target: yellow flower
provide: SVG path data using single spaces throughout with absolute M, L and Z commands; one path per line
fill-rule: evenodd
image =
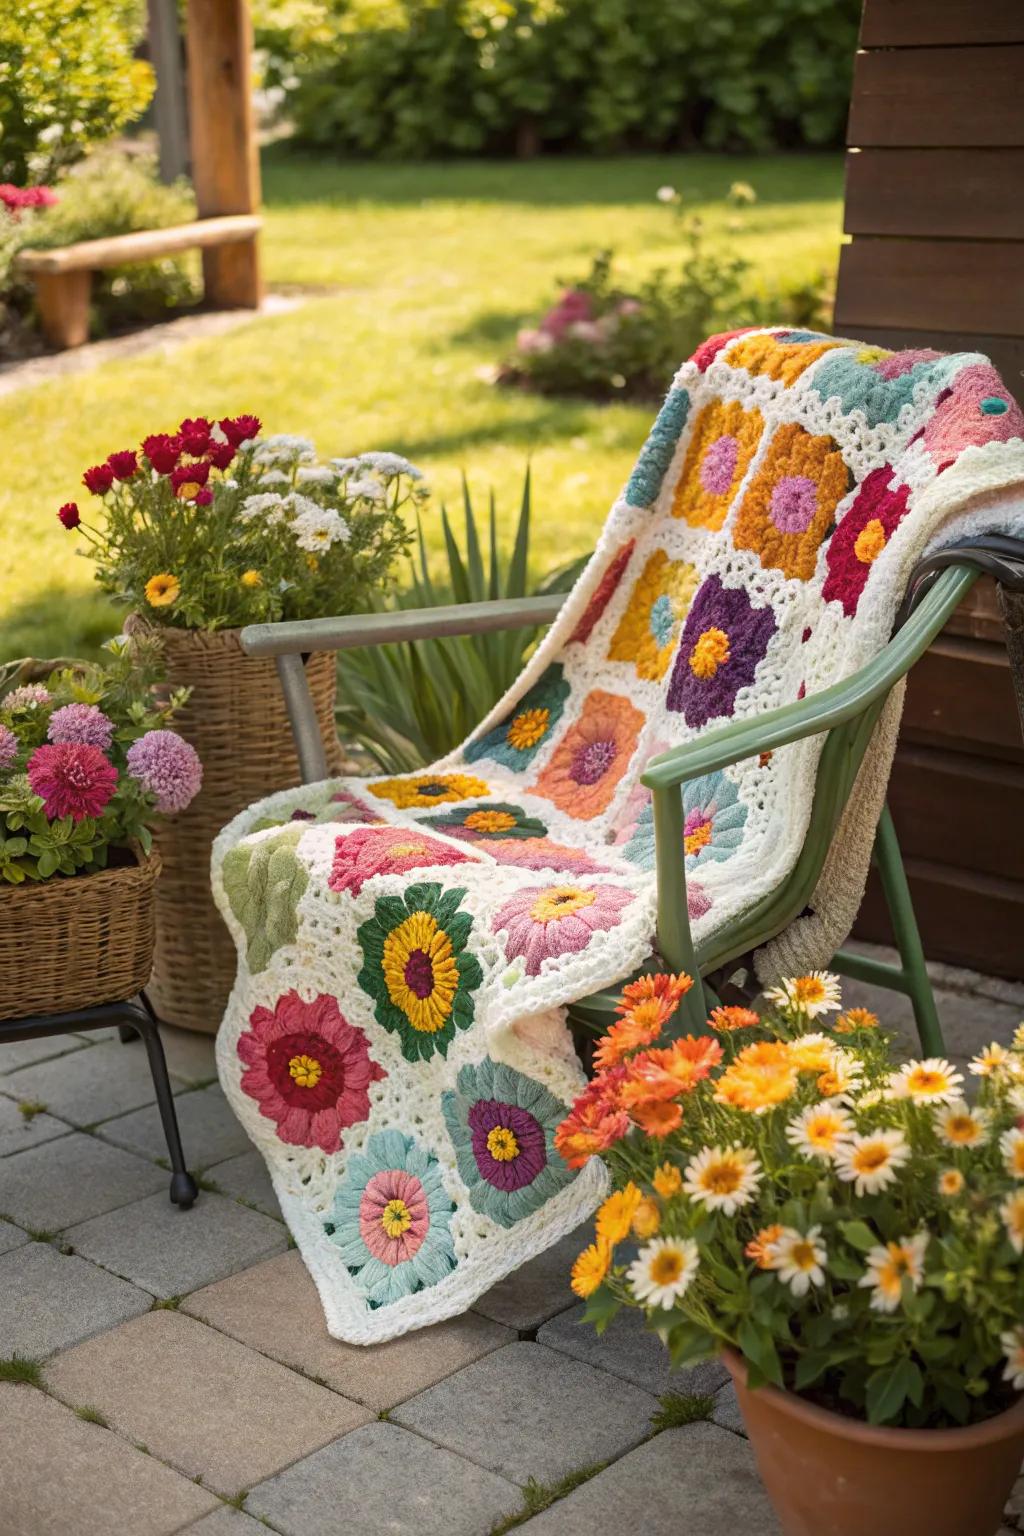
M 832 1066 L 838 1048 L 823 1034 L 807 1034 L 790 1042 L 789 1051 L 791 1061 L 798 1071 L 822 1073 Z
M 653 1184 L 656 1192 L 664 1200 L 680 1194 L 683 1182 L 681 1171 L 675 1166 L 665 1161 L 656 1171 L 653 1178 Z
M 632 662 L 639 677 L 654 681 L 660 680 L 667 670 L 674 652 L 679 622 L 688 610 L 698 582 L 698 573 L 693 565 L 670 560 L 664 550 L 658 549 L 648 559 L 634 586 L 609 648 L 609 660 Z
M 792 1096 L 798 1085 L 798 1075 L 787 1045 L 782 1042 L 771 1041 L 757 1043 L 744 1048 L 718 1081 L 714 1097 L 716 1101 L 755 1114 L 763 1113 Z
M 632 1232 L 641 1242 L 657 1235 L 660 1228 L 661 1218 L 658 1203 L 653 1197 L 646 1196 L 641 1199 L 634 1214 L 632 1224 Z
M 366 786 L 378 798 L 387 798 L 399 808 L 404 809 L 474 798 L 488 793 L 488 786 L 484 781 L 472 775 L 454 774 L 421 774 L 380 780 Z
M 629 1233 L 635 1213 L 643 1197 L 639 1188 L 631 1181 L 620 1191 L 615 1191 L 607 1198 L 598 1211 L 595 1224 L 598 1242 L 604 1242 L 612 1247 L 625 1240 Z
M 604 1280 L 609 1270 L 611 1258 L 611 1249 L 607 1242 L 600 1239 L 595 1243 L 589 1246 L 578 1256 L 572 1268 L 570 1284 L 574 1294 L 585 1300 L 596 1291 Z
M 459 970 L 449 937 L 429 912 L 415 911 L 387 935 L 383 945 L 382 966 L 385 983 L 392 1003 L 404 1013 L 413 1029 L 421 1033 L 434 1033 L 446 1026 L 459 985 Z M 417 954 L 425 956 L 429 974 L 429 991 L 413 990 L 407 978 L 411 957 Z
M 245 588 L 255 589 L 263 586 L 263 579 L 261 573 L 255 569 L 248 569 L 240 576 L 240 582 Z
M 937 1186 L 939 1194 L 948 1198 L 953 1198 L 962 1192 L 965 1184 L 965 1178 L 960 1170 L 952 1167 L 940 1171 L 937 1180 Z
M 697 678 L 705 680 L 714 676 L 722 665 L 729 661 L 731 655 L 728 636 L 719 628 L 713 627 L 701 633 L 693 647 L 689 659 L 690 669 Z
M 180 583 L 177 577 L 170 573 L 161 573 L 153 576 L 146 582 L 144 590 L 146 599 L 150 606 L 161 607 L 173 604 L 180 594 Z
M 519 751 L 524 751 L 536 745 L 543 737 L 549 726 L 550 710 L 544 707 L 526 709 L 515 716 L 508 727 L 507 740 L 510 746 Z

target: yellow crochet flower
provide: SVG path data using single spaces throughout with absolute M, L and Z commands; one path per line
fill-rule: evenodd
M 489 793 L 485 781 L 470 775 L 452 774 L 431 775 L 425 774 L 381 780 L 368 786 L 370 792 L 378 798 L 387 798 L 399 808 L 405 809 L 473 798 Z
M 698 582 L 698 574 L 694 566 L 682 561 L 670 561 L 664 550 L 658 549 L 650 556 L 636 582 L 611 642 L 608 654 L 610 660 L 632 662 L 639 676 L 652 681 L 661 681 L 670 664 L 681 620 L 688 610 Z
M 160 573 L 153 576 L 146 582 L 144 591 L 147 602 L 154 607 L 168 606 L 174 603 L 180 594 L 180 583 L 177 577 L 170 573 Z

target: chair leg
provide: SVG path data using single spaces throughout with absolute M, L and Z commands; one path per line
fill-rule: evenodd
M 142 1037 L 145 1044 L 161 1119 L 172 1168 L 170 1188 L 170 1200 L 184 1210 L 191 1207 L 198 1195 L 198 1186 L 186 1167 L 180 1137 L 175 1108 L 156 1016 L 144 991 L 140 996 L 141 1007 L 132 1008 L 132 1026 Z
M 905 991 L 911 1000 L 921 1045 L 926 1054 L 941 1054 L 945 1047 L 909 887 L 890 810 L 887 803 L 883 808 L 876 835 L 875 846 L 876 861 L 902 965 Z

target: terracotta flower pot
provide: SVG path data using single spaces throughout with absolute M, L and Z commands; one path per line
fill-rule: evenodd
M 746 1363 L 729 1349 L 724 1354 L 765 1487 L 778 1514 L 785 1536 L 994 1536 L 1002 1524 L 1003 1511 L 1024 1457 L 1024 1397 L 993 1419 L 963 1428 L 926 1430 L 878 1427 L 822 1409 L 791 1393 L 770 1386 L 748 1389 Z

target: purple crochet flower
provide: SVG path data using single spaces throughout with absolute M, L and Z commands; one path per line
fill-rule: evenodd
M 700 728 L 713 719 L 732 714 L 738 692 L 752 682 L 778 624 L 769 607 L 754 608 L 744 588 L 726 588 L 717 575 L 710 575 L 700 587 L 686 617 L 667 698 L 667 708 L 682 713 L 688 725 Z
M 55 711 L 49 721 L 48 738 L 51 743 L 75 743 L 96 746 L 105 752 L 109 749 L 115 728 L 113 722 L 96 706 L 83 703 L 71 703 Z
M 202 783 L 202 766 L 195 749 L 174 731 L 154 729 L 132 744 L 127 754 L 127 765 L 130 773 L 141 782 L 146 789 L 155 795 L 157 811 L 167 814 L 184 810 L 198 792 Z
M 534 1181 L 547 1161 L 545 1131 L 532 1114 L 517 1105 L 483 1098 L 473 1104 L 468 1113 L 468 1124 L 472 1139 L 472 1152 L 481 1177 L 499 1190 L 514 1191 Z
M 19 742 L 17 736 L 8 726 L 0 724 L 0 769 L 7 767 L 16 759 L 19 751 Z
M 29 708 L 48 704 L 51 700 L 51 696 L 48 690 L 43 686 L 34 684 L 24 684 L 10 691 L 0 702 L 0 707 L 12 712 Z

